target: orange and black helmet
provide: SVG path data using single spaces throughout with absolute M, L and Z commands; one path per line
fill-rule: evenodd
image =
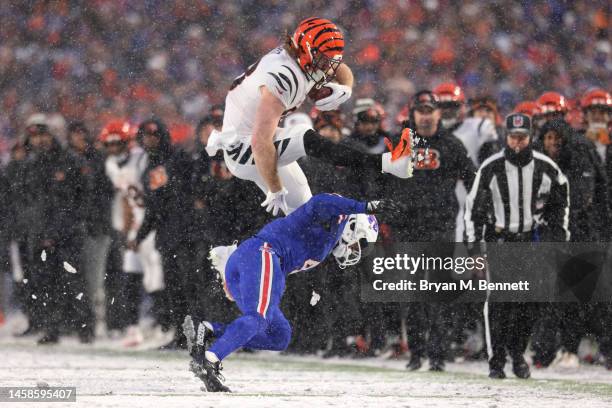
M 583 96 L 581 100 L 581 106 L 583 110 L 596 107 L 603 108 L 608 110 L 612 110 L 612 98 L 611 94 L 602 89 L 592 89 Z
M 513 109 L 513 113 L 522 113 L 528 115 L 532 117 L 537 116 L 539 113 L 539 106 L 537 102 L 533 101 L 526 100 L 526 101 L 519 102 Z
M 314 17 L 301 21 L 291 38 L 293 47 L 297 50 L 297 61 L 304 73 L 319 86 L 331 81 L 335 75 L 335 73 L 341 62 L 344 49 L 344 40 L 343 35 L 339 28 L 329 20 Z
M 537 101 L 540 113 L 543 114 L 556 113 L 558 112 L 565 113 L 568 111 L 568 107 L 567 102 L 564 96 L 559 93 L 555 92 L 545 92 L 539 97 Z
M 434 88 L 433 93 L 437 95 L 439 102 L 443 104 L 446 103 L 450 103 L 463 104 L 465 101 L 465 96 L 463 91 L 461 87 L 454 83 L 448 82 L 450 83 L 443 83 Z
M 124 120 L 118 119 L 109 122 L 103 127 L 98 137 L 99 140 L 104 143 L 112 143 L 116 142 L 123 143 L 127 143 L 131 141 L 134 137 L 134 129 L 130 123 Z

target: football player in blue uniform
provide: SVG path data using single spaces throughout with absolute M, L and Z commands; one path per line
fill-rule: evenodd
M 285 287 L 286 276 L 292 273 L 309 269 L 321 263 L 331 252 L 341 268 L 357 264 L 378 237 L 378 223 L 374 214 L 387 214 L 400 212 L 395 203 L 388 200 L 360 202 L 333 194 L 320 194 L 313 197 L 290 215 L 270 222 L 254 236 L 237 245 L 211 249 L 211 260 L 221 276 L 227 296 L 236 303 L 243 314 L 229 324 L 194 320 L 190 315 L 186 317 L 183 326 L 192 360 L 189 368 L 204 382 L 206 390 L 213 392 L 228 392 L 229 388 L 222 383 L 221 361 L 241 347 L 260 350 L 286 350 L 291 338 L 291 326 L 280 309 L 280 303 Z

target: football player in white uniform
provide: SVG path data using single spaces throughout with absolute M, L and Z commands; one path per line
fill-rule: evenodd
M 123 343 L 126 347 L 138 346 L 143 340 L 143 336 L 138 326 L 139 318 L 138 312 L 141 301 L 141 286 L 149 293 L 164 289 L 163 273 L 161 255 L 155 246 L 155 231 L 151 232 L 138 248 L 137 252 L 124 247 L 126 242 L 135 239 L 138 231 L 143 222 L 145 213 L 142 179 L 148 160 L 146 152 L 138 146 L 130 146 L 135 135 L 130 124 L 122 119 L 108 122 L 101 131 L 99 139 L 104 145 L 107 155 L 105 162 L 105 172 L 115 188 L 115 193 L 112 204 L 111 219 L 113 230 L 111 247 L 106 268 L 120 268 L 126 274 L 123 278 L 119 278 L 121 290 L 124 294 L 120 305 L 125 321 L 128 325 Z M 107 275 L 114 274 L 116 270 L 107 270 Z
M 344 41 L 341 31 L 329 20 L 318 18 L 310 18 L 301 22 L 293 35 L 289 37 L 284 45 L 273 50 L 247 69 L 245 73 L 235 79 L 226 98 L 224 122 L 222 131 L 212 133 L 207 146 L 207 153 L 212 156 L 221 148 L 224 152 L 225 162 L 232 173 L 239 178 L 254 181 L 267 195 L 262 207 L 276 216 L 281 209 L 286 215 L 306 202 L 312 195 L 305 176 L 296 160 L 306 155 L 317 157 L 339 165 L 378 169 L 403 178 L 410 178 L 412 166 L 412 134 L 410 130 L 405 131 L 398 145 L 394 148 L 388 143 L 391 152 L 380 155 L 367 154 L 336 145 L 322 137 L 308 125 L 299 125 L 282 128 L 277 127 L 283 116 L 299 107 L 309 94 L 316 102 L 316 107 L 323 111 L 336 109 L 352 95 L 353 77 L 351 70 L 342 60 Z

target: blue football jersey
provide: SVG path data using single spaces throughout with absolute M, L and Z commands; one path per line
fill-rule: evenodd
M 318 194 L 286 217 L 274 220 L 261 229 L 255 236 L 269 243 L 273 250 L 281 259 L 282 269 L 285 275 L 314 267 L 329 255 L 341 236 L 349 215 L 362 213 L 366 213 L 366 203 L 357 201 L 332 194 Z

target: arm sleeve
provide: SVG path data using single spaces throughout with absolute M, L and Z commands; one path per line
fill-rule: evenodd
M 346 215 L 364 213 L 366 212 L 366 202 L 362 202 L 342 197 L 342 196 L 334 194 L 318 194 L 311 198 L 306 205 L 308 206 L 313 219 L 317 222 L 323 222 L 328 221 L 342 215 Z
M 550 193 L 550 198 L 547 204 L 547 207 L 545 220 L 550 234 L 553 234 L 546 240 L 559 241 L 569 241 L 570 237 L 569 224 L 569 184 L 567 178 L 558 167 L 556 169 L 557 175 L 551 179 L 553 180 Z
M 591 152 L 592 161 L 595 171 L 595 191 L 594 204 L 596 212 L 595 218 L 596 230 L 599 231 L 599 240 L 608 242 L 612 237 L 612 215 L 610 212 L 610 198 L 608 188 L 610 180 L 608 179 L 605 168 L 593 145 Z
M 482 239 L 483 229 L 487 221 L 489 212 L 492 205 L 492 201 L 491 193 L 488 187 L 487 177 L 483 175 L 487 171 L 481 167 L 477 172 L 468 195 L 466 199 L 464 216 L 465 226 L 466 242 L 471 243 L 477 242 Z
M 467 151 L 462 143 L 458 141 L 457 146 L 458 146 L 457 153 L 457 162 L 458 178 L 464 182 L 467 191 L 469 191 L 474 181 L 476 169 L 472 161 L 469 157 Z

